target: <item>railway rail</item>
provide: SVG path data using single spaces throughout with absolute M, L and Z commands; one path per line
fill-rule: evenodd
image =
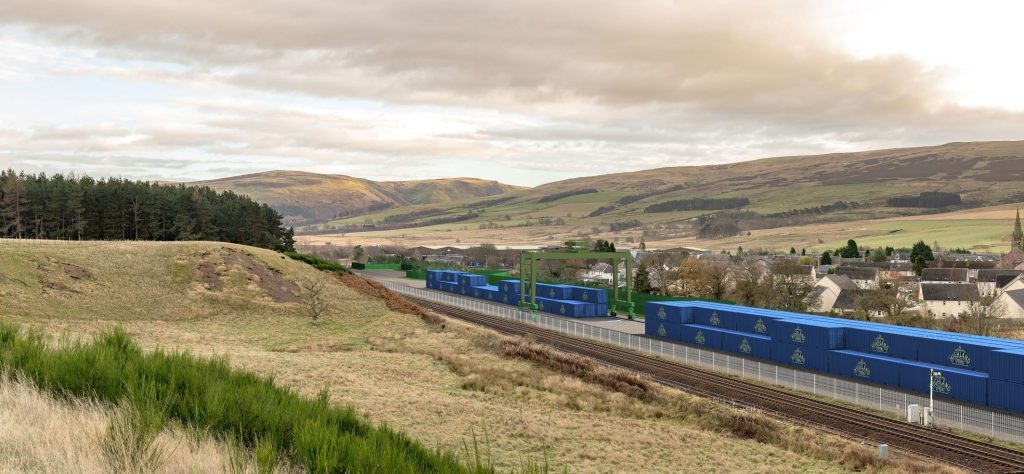
M 881 416 L 801 396 L 782 390 L 746 382 L 733 377 L 641 354 L 589 340 L 572 337 L 550 330 L 410 296 L 405 296 L 425 308 L 512 335 L 530 336 L 538 342 L 595 359 L 606 364 L 647 374 L 659 382 L 693 393 L 738 405 L 757 408 L 796 422 L 821 427 L 854 438 L 889 445 L 894 448 L 977 472 L 1024 472 L 1024 452 L 1018 451 L 935 429 L 905 423 Z

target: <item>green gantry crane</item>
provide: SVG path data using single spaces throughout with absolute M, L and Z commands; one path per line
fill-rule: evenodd
M 604 252 L 590 251 L 587 241 L 566 241 L 563 249 L 556 251 L 542 251 L 538 252 L 522 251 L 520 257 L 520 306 L 532 309 L 536 314 L 538 307 L 536 302 L 537 266 L 538 262 L 546 260 L 597 260 L 609 262 L 613 269 L 613 289 L 609 303 L 609 308 L 614 316 L 617 312 L 619 301 L 619 277 L 618 270 L 620 261 L 625 261 L 626 295 L 625 303 L 629 320 L 634 318 L 634 309 L 631 296 L 633 259 L 630 251 Z

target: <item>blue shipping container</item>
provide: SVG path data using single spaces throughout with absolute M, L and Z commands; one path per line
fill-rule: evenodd
M 835 375 L 896 387 L 899 383 L 899 363 L 896 359 L 853 351 L 833 350 L 828 352 L 829 366 L 829 372 Z
M 599 303 L 595 305 L 595 315 L 598 317 L 607 317 L 609 312 L 607 303 Z
M 916 338 L 897 327 L 876 330 L 870 330 L 858 328 L 845 328 L 845 349 L 910 360 L 917 360 L 917 342 Z
M 771 360 L 805 369 L 826 372 L 829 370 L 828 359 L 828 351 L 809 347 L 783 343 L 772 343 L 771 350 Z
M 546 312 L 571 317 L 586 317 L 588 312 L 587 307 L 591 303 L 586 303 L 568 300 L 561 300 L 546 298 L 537 298 L 538 310 Z M 589 311 L 593 314 L 593 308 Z
M 592 288 L 576 286 L 571 286 L 571 299 L 585 302 L 596 303 L 608 303 L 608 293 L 606 290 L 599 288 Z
M 991 352 L 989 360 L 989 373 L 991 378 L 1024 383 L 1024 350 L 1002 350 Z M 1021 393 L 1021 397 L 1024 398 L 1024 393 Z
M 934 338 L 916 337 L 918 355 L 917 360 L 924 362 L 980 372 L 986 372 L 990 369 L 988 362 L 990 353 L 1000 348 L 987 347 L 963 342 L 954 337 L 944 338 Z
M 695 325 L 681 325 L 681 336 L 679 340 L 684 343 L 693 345 L 702 346 L 711 349 L 721 349 L 721 332 L 708 327 Z
M 940 373 L 935 379 L 934 386 L 934 395 L 953 398 L 961 401 L 983 405 L 987 404 L 987 392 L 988 378 L 986 374 L 920 363 L 899 363 L 899 386 L 903 388 L 916 391 L 925 394 L 929 392 L 930 369 L 934 369 Z
M 536 285 L 537 289 L 537 296 L 551 299 L 564 300 L 568 300 L 572 299 L 572 287 L 567 285 L 547 284 L 539 283 Z
M 821 322 L 809 320 L 785 319 L 778 319 L 766 321 L 769 330 L 768 334 L 774 341 L 824 349 L 842 349 L 844 345 L 843 326 L 829 322 Z
M 692 308 L 694 324 L 733 330 L 737 328 L 736 322 L 737 318 L 736 314 L 730 311 L 723 311 L 718 309 L 700 308 Z
M 520 288 L 521 282 L 518 280 L 501 280 L 498 285 L 501 291 L 508 293 L 520 293 Z
M 645 322 L 645 334 L 649 336 L 671 339 L 678 341 L 682 338 L 682 324 L 665 322 L 654 319 L 647 319 Z
M 1003 380 L 993 379 L 989 379 L 988 384 L 988 405 L 992 407 L 1019 412 L 1024 412 L 1024 384 Z
M 487 285 L 487 281 L 485 277 L 481 275 L 469 274 L 463 274 L 458 276 L 458 282 L 460 286 L 467 286 L 471 287 L 482 286 Z
M 692 309 L 688 306 L 670 302 L 647 302 L 645 308 L 646 319 L 655 319 L 682 324 L 686 324 L 693 323 L 692 314 Z
M 739 354 L 745 356 L 760 358 L 766 360 L 771 358 L 771 339 L 766 337 L 730 331 L 727 332 L 723 331 L 721 342 L 721 349 L 727 351 Z
M 736 329 L 741 332 L 752 333 L 767 336 L 768 334 L 767 321 L 781 319 L 777 317 L 755 314 L 744 312 L 737 312 Z

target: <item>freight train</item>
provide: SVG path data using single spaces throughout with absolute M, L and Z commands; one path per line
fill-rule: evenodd
M 799 368 L 927 394 L 931 385 L 936 396 L 1017 412 L 1024 412 L 1024 341 L 1020 341 L 874 323 L 724 304 L 685 301 L 681 302 L 648 302 L 646 308 L 645 333 L 650 336 L 753 358 L 758 358 Z M 932 378 L 931 369 L 942 374 Z
M 595 317 L 603 317 L 608 315 L 608 292 L 602 289 L 568 285 L 538 283 L 536 302 L 540 311 L 576 318 Z M 426 284 L 428 288 L 504 304 L 519 305 L 521 290 L 520 280 L 500 280 L 497 285 L 489 285 L 485 276 L 465 272 L 445 270 L 427 270 Z

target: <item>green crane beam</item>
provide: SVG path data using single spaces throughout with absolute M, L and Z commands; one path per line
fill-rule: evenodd
M 536 301 L 537 263 L 546 260 L 597 260 L 609 262 L 613 269 L 613 291 L 610 300 L 612 311 L 616 311 L 619 303 L 618 270 L 620 260 L 625 262 L 625 273 L 626 283 L 625 300 L 627 312 L 629 319 L 634 319 L 634 309 L 631 295 L 633 258 L 630 252 L 561 251 L 557 252 L 538 252 L 522 251 L 520 257 L 520 306 L 530 308 L 536 313 L 538 309 Z

